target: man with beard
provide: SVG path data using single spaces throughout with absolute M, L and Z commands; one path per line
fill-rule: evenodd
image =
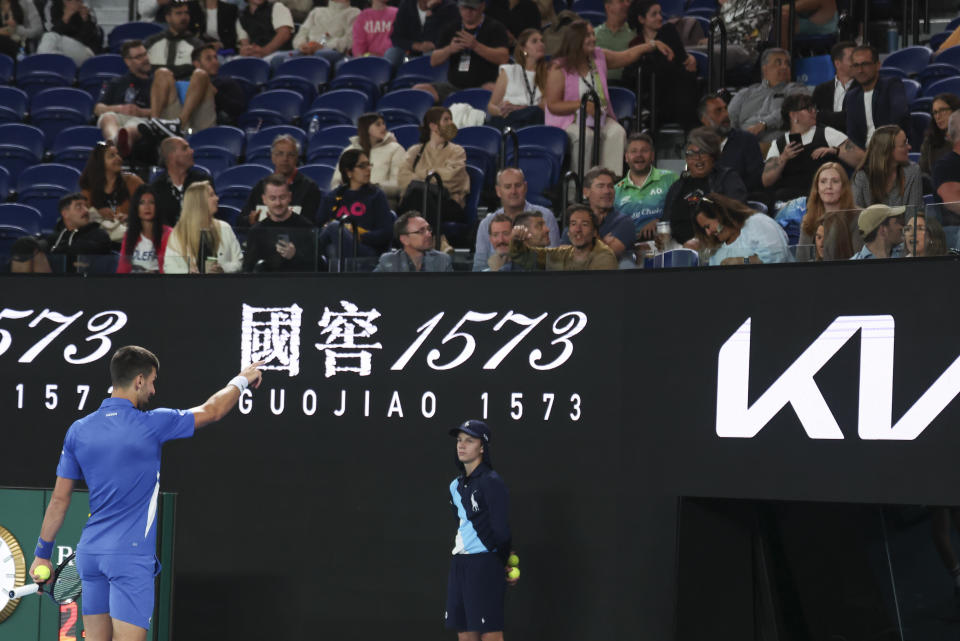
M 429 223 L 416 211 L 409 211 L 399 217 L 394 225 L 394 235 L 401 244 L 401 248 L 382 254 L 374 271 L 379 272 L 438 272 L 453 271 L 451 255 L 434 249 L 434 237 Z
M 652 239 L 657 222 L 662 214 L 667 193 L 670 187 L 678 178 L 675 172 L 654 168 L 655 158 L 654 142 L 647 133 L 634 133 L 629 136 L 625 156 L 629 171 L 616 185 L 614 206 L 616 210 L 633 221 L 637 239 Z
M 317 254 L 317 234 L 313 223 L 293 211 L 290 205 L 292 196 L 287 179 L 279 174 L 272 174 L 266 178 L 262 200 L 267 209 L 267 217 L 250 228 L 244 260 L 244 271 L 299 272 L 311 272 L 316 270 Z
M 861 250 L 852 256 L 849 260 L 858 260 L 880 258 L 899 258 L 902 254 L 905 207 L 892 207 L 882 204 L 876 204 L 868 207 L 861 212 L 858 219 L 858 226 L 864 240 L 864 245 Z
M 867 45 L 855 48 L 851 55 L 853 75 L 856 82 L 844 96 L 843 110 L 846 114 L 846 133 L 851 141 L 865 149 L 876 128 L 889 124 L 898 125 L 905 131 L 909 131 L 910 115 L 903 83 L 899 78 L 889 77 L 881 77 L 879 73 L 880 63 L 878 51 L 875 47 Z
M 518 226 L 513 229 L 510 247 L 510 257 L 516 268 L 532 271 L 537 270 L 558 271 L 609 270 L 618 268 L 618 261 L 612 250 L 596 236 L 600 221 L 588 205 L 576 204 L 568 208 L 569 225 L 567 231 L 570 244 L 553 248 L 529 246 L 526 241 L 530 238 L 530 231 L 525 226 Z
M 491 246 L 491 252 L 487 260 L 487 268 L 482 271 L 489 271 L 512 270 L 512 266 L 506 267 L 510 259 L 510 247 L 513 225 L 513 218 L 503 213 L 493 215 L 488 224 L 489 237 Z
M 721 138 L 721 153 L 717 163 L 720 167 L 728 167 L 738 174 L 749 192 L 762 190 L 761 178 L 763 167 L 763 158 L 757 136 L 745 130 L 733 128 L 726 103 L 720 95 L 708 94 L 700 99 L 698 106 L 698 117 L 703 126 L 710 128 Z
M 615 190 L 614 186 L 617 176 L 610 170 L 604 167 L 594 167 L 584 175 L 583 195 L 597 222 L 596 229 L 598 237 L 602 239 L 604 245 L 610 248 L 618 259 L 631 256 L 635 235 L 633 220 L 614 209 Z M 569 228 L 561 238 L 561 243 L 570 242 Z

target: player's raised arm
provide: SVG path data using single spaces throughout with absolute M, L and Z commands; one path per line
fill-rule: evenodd
M 236 404 L 241 394 L 249 387 L 257 388 L 262 378 L 262 372 L 258 369 L 266 361 L 259 361 L 246 367 L 225 386 L 214 394 L 203 404 L 189 410 L 194 416 L 196 430 L 211 423 L 218 421 L 228 414 Z

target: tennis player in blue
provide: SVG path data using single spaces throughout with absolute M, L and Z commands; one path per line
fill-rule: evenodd
M 50 568 L 54 541 L 67 512 L 76 481 L 84 480 L 89 490 L 90 515 L 77 546 L 76 563 L 83 587 L 82 610 L 87 641 L 145 641 L 154 607 L 154 579 L 160 568 L 156 556 L 156 520 L 162 445 L 168 440 L 192 437 L 196 429 L 220 420 L 233 408 L 244 390 L 260 385 L 262 361 L 248 366 L 202 405 L 186 410 L 159 409 L 144 411 L 154 392 L 160 363 L 155 355 L 142 347 L 128 346 L 117 349 L 110 362 L 113 396 L 104 400 L 99 409 L 72 424 L 67 433 L 58 467 L 55 487 L 45 514 L 30 573 L 42 564 Z

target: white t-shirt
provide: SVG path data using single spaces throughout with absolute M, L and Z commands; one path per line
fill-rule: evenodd
M 218 25 L 218 11 L 215 7 L 214 9 L 206 9 L 206 35 L 207 35 L 214 39 L 219 40 Z
M 132 271 L 146 271 L 155 272 L 159 270 L 159 264 L 156 249 L 152 241 L 148 238 L 141 234 L 137 244 L 130 259 Z
M 824 133 L 828 146 L 833 147 L 839 147 L 848 139 L 847 135 L 831 127 L 825 127 Z M 811 127 L 809 130 L 801 135 L 801 144 L 806 145 L 811 143 L 816 132 L 816 127 Z M 779 157 L 780 153 L 777 146 L 777 142 L 775 140 L 771 145 L 765 160 Z
M 500 66 L 500 69 L 505 72 L 508 81 L 503 100 L 512 104 L 529 106 L 538 104 L 542 97 L 542 94 L 539 88 L 535 83 L 535 72 L 525 70 L 518 64 L 505 64 Z M 533 90 L 534 94 L 532 103 L 527 87 Z M 522 74 L 526 74 L 527 82 L 525 83 Z
M 872 98 L 874 90 L 864 92 L 863 96 L 864 102 L 865 117 L 867 128 L 867 136 L 866 141 L 869 142 L 875 130 L 872 111 Z
M 427 17 L 427 10 L 421 10 L 418 4 L 417 9 L 417 10 L 421 26 L 423 26 Z
M 787 234 L 779 224 L 767 215 L 760 213 L 756 213 L 747 218 L 739 236 L 732 243 L 722 245 L 710 256 L 709 263 L 712 266 L 720 265 L 724 259 L 733 257 L 738 258 L 747 258 L 756 254 L 763 263 L 770 263 L 791 262 L 792 258 L 789 251 Z

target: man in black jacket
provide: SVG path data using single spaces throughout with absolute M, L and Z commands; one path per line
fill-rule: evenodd
M 266 177 L 262 200 L 267 209 L 267 218 L 251 227 L 248 235 L 243 267 L 245 272 L 258 271 L 309 272 L 316 271 L 317 249 L 317 230 L 309 220 L 293 212 L 290 206 L 290 190 L 285 177 L 278 173 Z
M 763 160 L 758 137 L 747 131 L 733 128 L 725 101 L 717 94 L 707 94 L 700 99 L 698 106 L 698 116 L 701 123 L 706 127 L 712 128 L 721 138 L 721 153 L 717 162 L 719 166 L 730 168 L 740 176 L 748 191 L 752 192 L 762 189 L 761 178 L 763 166 Z
M 291 195 L 291 206 L 294 212 L 298 213 L 308 221 L 314 221 L 322 198 L 322 194 L 317 184 L 311 179 L 297 171 L 297 164 L 300 154 L 300 146 L 296 139 L 288 134 L 281 134 L 274 139 L 271 146 L 271 160 L 274 166 L 275 175 L 281 175 L 287 182 Z M 255 224 L 266 217 L 268 207 L 262 202 L 265 188 L 270 176 L 259 181 L 251 191 L 239 217 L 239 226 L 244 227 Z
M 154 180 L 152 184 L 156 195 L 156 209 L 157 215 L 164 225 L 174 226 L 179 218 L 185 189 L 192 183 L 204 180 L 209 181 L 213 186 L 213 179 L 207 173 L 194 167 L 193 151 L 188 142 L 181 137 L 169 137 L 160 144 L 160 156 L 166 171 Z
M 850 140 L 860 147 L 865 149 L 874 129 L 884 125 L 898 125 L 905 131 L 909 131 L 909 113 L 904 86 L 899 78 L 881 78 L 879 74 L 879 57 L 877 49 L 871 46 L 862 46 L 854 49 L 852 53 L 853 76 L 858 84 L 848 91 L 844 100 L 844 110 L 846 114 L 846 132 Z M 868 101 L 870 106 L 869 114 L 866 108 Z
M 395 18 L 391 39 L 393 46 L 384 55 L 396 68 L 403 60 L 404 56 L 415 57 L 432 52 L 436 48 L 441 29 L 452 21 L 459 21 L 459 13 L 455 2 L 451 0 L 401 0 Z
M 59 202 L 61 218 L 52 235 L 48 237 L 49 254 L 65 254 L 67 258 L 66 271 L 73 272 L 82 267 L 81 263 L 85 263 L 81 256 L 110 254 L 111 250 L 110 236 L 96 223 L 90 223 L 89 206 L 85 197 L 78 192 L 64 196 Z
M 846 115 L 843 111 L 843 105 L 846 94 L 854 84 L 852 69 L 852 53 L 857 45 L 851 41 L 840 41 L 831 50 L 831 56 L 835 71 L 835 78 L 827 81 L 816 86 L 813 95 L 814 102 L 818 110 L 818 123 L 827 126 L 832 127 L 842 132 L 846 132 Z

